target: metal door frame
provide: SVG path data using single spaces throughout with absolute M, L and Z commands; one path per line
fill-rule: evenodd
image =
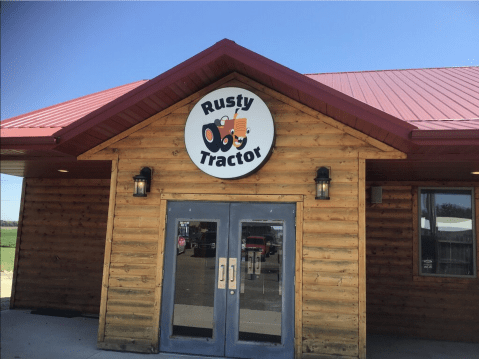
M 197 201 L 185 202 L 167 201 L 167 215 L 169 219 L 166 224 L 164 262 L 163 291 L 161 304 L 160 327 L 160 351 L 169 352 L 215 356 L 224 356 L 225 327 L 216 323 L 225 323 L 225 310 L 219 310 L 226 306 L 226 295 L 225 290 L 219 290 L 215 285 L 214 307 L 213 338 L 172 337 L 172 330 L 173 324 L 171 320 L 173 315 L 176 271 L 176 241 L 168 240 L 168 233 L 176 233 L 178 222 L 192 219 L 218 223 L 217 234 L 218 239 L 228 237 L 229 217 L 229 203 L 201 202 Z M 227 241 L 222 246 L 217 239 L 218 245 L 216 249 L 217 257 L 227 257 Z M 217 282 L 218 272 L 218 267 L 216 264 L 215 283 Z M 206 212 L 204 206 L 208 207 Z M 194 342 L 194 346 L 189 344 Z
M 296 232 L 295 227 L 296 203 L 287 202 L 219 202 L 197 201 L 168 201 L 166 205 L 168 220 L 165 227 L 165 240 L 163 288 L 161 307 L 160 330 L 160 351 L 201 355 L 258 358 L 267 358 L 294 357 L 294 338 L 295 320 L 294 316 L 295 298 L 295 258 Z M 283 243 L 283 278 L 282 287 L 283 299 L 281 344 L 256 342 L 239 341 L 236 335 L 239 322 L 239 290 L 235 291 L 234 300 L 228 300 L 229 289 L 220 290 L 215 286 L 213 338 L 172 337 L 172 319 L 174 304 L 174 297 L 176 262 L 176 242 L 168 239 L 168 233 L 176 233 L 177 222 L 188 220 L 218 222 L 216 262 L 222 257 L 230 258 L 234 257 L 241 261 L 241 239 L 234 247 L 232 238 L 241 238 L 241 222 L 253 221 L 255 217 L 268 221 L 280 221 L 284 223 L 286 236 L 293 239 Z M 237 284 L 241 281 L 241 272 L 236 270 Z M 216 284 L 218 276 L 218 266 L 216 263 L 215 278 Z M 241 216 L 240 222 L 231 218 Z M 271 210 L 271 206 L 275 206 L 276 210 Z M 243 213 L 249 213 L 246 217 Z M 206 211 L 205 206 L 209 207 Z
M 294 281 L 295 271 L 295 242 L 296 233 L 295 229 L 296 203 L 231 203 L 230 214 L 229 238 L 241 238 L 241 222 L 252 222 L 258 219 L 266 222 L 283 222 L 285 238 L 291 239 L 283 242 L 282 291 L 282 310 L 281 325 L 282 331 L 281 336 L 282 340 L 281 344 L 262 342 L 240 341 L 237 336 L 239 329 L 239 308 L 240 291 L 236 289 L 235 294 L 231 295 L 229 289 L 227 295 L 227 315 L 230 320 L 226 327 L 226 343 L 225 356 L 231 357 L 277 359 L 294 357 L 294 332 L 295 322 L 294 318 L 295 298 L 295 285 Z M 229 249 L 229 258 L 237 258 L 241 263 L 241 240 L 236 244 L 230 242 Z M 240 283 L 241 272 L 236 270 L 236 282 Z

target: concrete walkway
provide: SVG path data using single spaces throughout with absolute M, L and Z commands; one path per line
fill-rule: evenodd
M 1 284 L 0 288 L 1 296 L 1 310 L 5 310 L 9 308 L 9 304 L 10 300 L 12 286 L 13 272 L 2 271 L 0 272 Z
M 96 346 L 98 319 L 81 317 L 66 318 L 31 314 L 26 310 L 7 310 L 1 312 L 1 359 L 110 359 L 187 358 L 189 356 L 161 354 L 137 354 L 98 350 Z M 479 359 L 479 344 L 444 342 L 397 338 L 386 336 L 370 335 L 368 339 L 368 359 Z

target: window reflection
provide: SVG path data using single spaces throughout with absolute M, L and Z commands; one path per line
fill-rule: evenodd
M 465 190 L 422 189 L 420 206 L 421 246 L 421 273 L 426 274 L 455 275 L 474 275 L 474 244 L 472 200 L 472 190 Z
M 282 282 L 283 229 L 283 223 L 267 223 L 245 222 L 242 225 L 241 283 L 240 290 L 240 311 L 239 340 L 281 343 Z
M 215 286 L 216 242 L 217 222 L 192 222 L 179 222 L 177 237 L 178 244 L 176 266 L 175 293 L 173 323 L 173 335 L 195 337 L 213 338 L 213 315 Z

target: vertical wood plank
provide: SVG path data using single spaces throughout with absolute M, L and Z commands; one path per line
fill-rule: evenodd
M 302 316 L 303 311 L 302 308 L 302 301 L 303 281 L 302 277 L 303 261 L 303 242 L 302 238 L 303 234 L 303 202 L 297 202 L 296 207 L 296 246 L 295 279 L 295 358 L 298 359 L 302 357 L 302 327 L 303 323 Z
M 167 206 L 167 200 L 162 200 L 160 203 L 159 230 L 158 244 L 157 267 L 155 290 L 154 312 L 153 319 L 153 323 L 154 333 L 152 345 L 157 352 L 159 349 L 159 334 L 160 313 L 161 303 L 162 290 L 163 274 L 164 256 L 165 238 L 166 220 Z
M 358 261 L 358 282 L 359 300 L 358 304 L 359 312 L 359 359 L 366 359 L 366 218 L 365 213 L 366 191 L 366 160 L 359 158 L 358 191 L 358 243 L 359 246 L 358 251 L 359 256 Z
M 15 252 L 14 265 L 12 283 L 10 302 L 10 309 L 14 309 L 15 294 L 15 290 L 17 279 L 18 266 L 19 252 L 21 241 L 21 237 L 23 225 L 23 218 L 25 206 L 25 196 L 27 185 L 27 179 L 23 177 L 22 184 L 22 190 L 20 206 L 19 215 L 19 219 L 17 229 L 17 234 Z
M 117 184 L 119 158 L 118 157 L 112 161 L 110 192 L 108 215 L 106 237 L 105 245 L 104 262 L 102 285 L 101 298 L 99 317 L 98 342 L 103 342 L 105 337 L 106 314 L 107 300 L 109 284 L 109 277 L 111 256 L 113 232 Z
M 418 212 L 418 187 L 413 185 L 411 189 L 412 199 L 412 216 L 413 236 L 412 241 L 413 249 L 412 247 L 413 259 L 413 276 L 419 276 L 419 264 L 418 264 L 420 260 L 419 255 L 419 245 Z

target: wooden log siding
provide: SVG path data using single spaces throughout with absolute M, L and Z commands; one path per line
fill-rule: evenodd
M 85 313 L 98 314 L 99 310 L 106 225 L 108 208 L 109 180 L 87 180 L 29 179 L 25 180 L 24 210 L 21 223 L 16 275 L 14 283 L 13 308 L 45 308 L 75 310 Z
M 417 214 L 417 187 L 475 187 L 476 242 L 479 237 L 479 185 L 472 183 L 436 183 L 432 182 L 412 183 L 390 183 L 368 183 L 372 185 L 381 185 L 383 189 L 383 204 L 372 204 L 367 200 L 366 220 L 367 250 L 367 323 L 368 333 L 388 334 L 420 337 L 441 340 L 479 342 L 479 272 L 477 278 L 470 279 L 418 276 L 418 240 L 416 227 L 418 220 L 413 217 Z
M 228 200 L 228 195 L 268 196 L 295 195 L 303 199 L 304 210 L 302 258 L 303 286 L 298 310 L 302 313 L 302 335 L 296 338 L 297 356 L 330 355 L 352 357 L 359 357 L 358 233 L 359 169 L 360 158 L 382 153 L 385 147 L 377 148 L 366 142 L 366 136 L 353 131 L 360 139 L 346 132 L 351 130 L 329 118 L 247 79 L 240 77 L 241 81 L 234 79 L 221 85 L 242 87 L 254 92 L 264 100 L 272 113 L 275 122 L 276 142 L 270 159 L 257 173 L 239 180 L 224 180 L 211 177 L 199 171 L 189 158 L 184 145 L 183 132 L 188 113 L 199 97 L 214 89 L 210 88 L 187 99 L 173 111 L 158 114 L 141 124 L 127 136 L 120 135 L 118 141 L 110 141 L 107 147 L 100 147 L 97 153 L 87 153 L 83 158 L 87 159 L 119 157 L 117 186 L 105 331 L 100 347 L 121 349 L 123 345 L 128 345 L 129 350 L 148 351 L 158 343 L 156 336 L 159 318 L 155 311 L 162 297 L 155 297 L 155 286 L 161 285 L 161 268 L 154 269 L 163 253 L 162 242 L 164 215 L 159 213 L 166 202 L 162 195 L 188 194 L 191 198 L 197 195 L 206 200 Z M 330 166 L 332 182 L 329 201 L 315 201 L 315 171 L 321 166 Z M 151 191 L 146 198 L 133 198 L 133 178 L 143 166 L 151 167 L 153 171 Z M 402 156 L 399 152 L 389 148 L 391 156 Z M 297 280 L 301 286 L 301 276 Z M 153 346 L 145 348 L 148 343 Z

